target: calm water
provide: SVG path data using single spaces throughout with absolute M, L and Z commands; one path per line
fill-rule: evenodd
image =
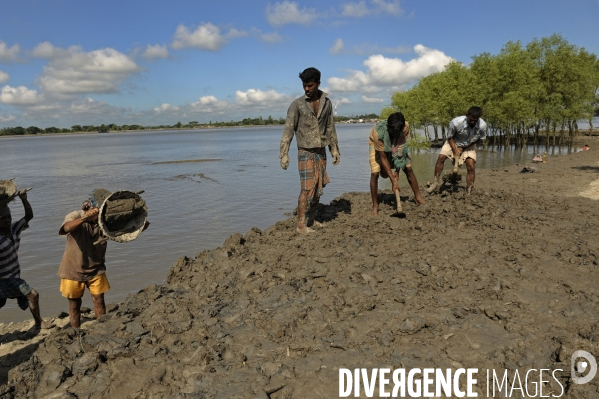
M 169 267 L 181 256 L 193 256 L 200 251 L 220 246 L 227 237 L 236 232 L 244 234 L 254 226 L 264 229 L 285 218 L 296 207 L 299 190 L 299 178 L 295 164 L 296 150 L 292 144 L 290 168 L 285 172 L 279 167 L 278 151 L 282 127 L 258 127 L 250 128 L 105 134 L 69 135 L 0 138 L 0 180 L 15 177 L 18 188 L 35 187 L 28 195 L 35 214 L 28 230 L 23 233 L 20 252 L 21 276 L 40 293 L 42 316 L 47 317 L 68 309 L 67 302 L 58 291 L 59 279 L 56 275 L 66 241 L 57 234 L 65 214 L 76 209 L 94 188 L 101 187 L 114 191 L 121 189 L 134 191 L 145 190 L 142 196 L 148 205 L 151 227 L 135 241 L 122 244 L 110 242 L 107 257 L 107 273 L 112 289 L 105 295 L 108 303 L 122 301 L 129 293 L 138 291 L 151 283 L 164 283 Z M 327 203 L 344 192 L 369 190 L 369 172 L 367 139 L 371 126 L 362 124 L 338 125 L 341 162 L 336 168 L 329 164 L 328 171 L 332 182 L 326 189 L 321 201 Z M 526 148 L 522 151 L 479 153 L 478 168 L 495 168 L 531 159 L 533 153 L 542 152 L 545 148 Z M 431 177 L 438 150 L 412 155 L 415 173 L 421 185 Z M 17 308 L 15 299 L 0 310 L 0 323 L 32 319 L 30 313 Z M 22 207 L 18 198 L 11 206 L 14 221 L 23 216 Z M 153 164 L 157 162 L 196 159 L 219 159 L 211 162 Z M 93 307 L 87 291 L 82 302 L 84 306 Z M 391 189 L 387 179 L 379 185 L 381 189 Z M 409 191 L 404 174 L 399 185 Z M 556 152 L 567 153 L 567 148 Z

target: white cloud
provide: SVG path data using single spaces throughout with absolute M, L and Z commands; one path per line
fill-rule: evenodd
M 340 104 L 352 104 L 353 102 L 349 99 L 345 97 L 338 100 L 339 105 Z
M 54 46 L 49 42 L 46 41 L 38 44 L 31 52 L 32 57 L 51 59 L 63 55 L 68 54 L 68 50 L 62 49 Z M 76 49 L 80 51 L 82 50 L 78 47 L 74 46 L 75 47 L 70 48 L 74 50 Z
M 161 106 L 153 108 L 153 111 L 157 113 L 163 113 L 167 112 L 176 111 L 180 108 L 176 106 L 173 106 L 167 103 L 163 103 Z
M 0 83 L 3 83 L 9 80 L 9 76 L 8 73 L 1 71 L 0 72 Z
M 0 62 L 4 62 L 8 63 L 17 61 L 19 56 L 20 48 L 18 44 L 13 45 L 12 47 L 8 47 L 6 43 L 0 40 Z
M 374 97 L 361 96 L 361 98 L 362 102 L 367 103 L 383 103 L 384 101 L 382 98 Z
M 283 37 L 276 32 L 267 33 L 263 33 L 260 29 L 254 28 L 251 29 L 252 34 L 256 35 L 262 41 L 268 43 L 276 43 L 281 42 L 283 41 Z
M 199 99 L 197 103 L 198 105 L 205 106 L 211 106 L 223 104 L 214 96 L 212 95 L 209 96 L 204 96 Z
M 15 120 L 16 119 L 15 115 L 0 115 L 0 123 L 7 123 Z
M 289 24 L 309 25 L 319 17 L 314 9 L 306 8 L 300 9 L 297 3 L 288 1 L 284 1 L 279 3 L 275 3 L 274 6 L 269 4 L 266 11 L 266 18 L 271 25 L 277 27 Z
M 169 58 L 169 52 L 166 45 L 158 45 L 160 44 L 152 45 L 148 44 L 144 52 L 140 56 L 147 59 L 156 59 L 161 58 L 165 59 Z
M 78 47 L 71 47 L 67 50 L 45 46 L 44 48 L 36 47 L 35 52 L 52 58 L 44 70 L 39 80 L 40 85 L 45 92 L 51 95 L 66 96 L 88 93 L 112 93 L 117 92 L 119 87 L 124 81 L 140 71 L 140 67 L 128 56 L 113 49 L 109 48 L 88 52 L 84 52 Z
M 345 17 L 361 18 L 373 14 L 402 15 L 404 11 L 401 8 L 397 0 L 388 2 L 381 0 L 371 0 L 372 6 L 370 9 L 365 1 L 353 2 L 343 4 L 341 15 Z
M 282 101 L 289 99 L 286 95 L 278 93 L 274 90 L 265 91 L 253 89 L 249 89 L 245 92 L 241 91 L 236 91 L 235 101 L 237 104 L 248 105 L 264 105 Z
M 338 38 L 333 45 L 329 50 L 329 53 L 332 54 L 339 54 L 343 53 L 344 49 L 344 44 L 342 39 L 340 38 Z
M 372 2 L 375 6 L 375 9 L 380 12 L 393 15 L 402 15 L 404 11 L 401 8 L 398 0 L 387 2 L 383 0 L 372 0 Z
M 25 105 L 34 104 L 40 101 L 40 94 L 35 90 L 31 90 L 24 86 L 14 87 L 8 86 L 10 85 L 5 85 L 0 91 L 0 103 L 10 104 L 15 105 Z
M 417 57 L 407 62 L 401 60 L 396 58 L 387 58 L 382 55 L 372 55 L 362 63 L 367 67 L 367 71 L 351 70 L 348 71 L 348 76 L 344 78 L 334 77 L 329 78 L 327 81 L 333 91 L 350 91 L 373 92 L 379 91 L 384 87 L 392 87 L 397 88 L 406 86 L 425 76 L 441 71 L 453 59 L 438 50 L 427 48 L 419 43 L 414 48 Z
M 347 3 L 342 6 L 342 16 L 349 17 L 363 17 L 371 13 L 367 6 L 365 1 L 361 1 L 357 3 Z
M 380 47 L 380 46 L 368 43 L 364 43 L 360 45 L 354 46 L 350 49 L 346 49 L 345 45 L 342 39 L 338 37 L 331 48 L 329 48 L 329 53 L 335 55 L 343 54 L 356 55 L 367 55 L 384 53 L 391 54 L 396 54 L 407 53 L 412 52 L 412 48 L 399 45 L 395 47 Z
M 192 31 L 182 24 L 178 26 L 175 33 L 175 37 L 171 45 L 173 49 L 196 48 L 208 51 L 219 51 L 223 46 L 227 44 L 228 40 L 234 38 L 247 36 L 247 32 L 237 30 L 233 28 L 225 35 L 221 34 L 220 28 L 210 23 L 205 23 Z

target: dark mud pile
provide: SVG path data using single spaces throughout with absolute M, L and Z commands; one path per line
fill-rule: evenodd
M 378 217 L 367 216 L 371 206 L 368 193 L 349 193 L 321 207 L 316 218 L 325 225 L 310 236 L 297 236 L 293 219 L 285 220 L 263 231 L 254 228 L 244 236 L 235 233 L 219 248 L 179 259 L 171 268 L 166 285 L 146 287 L 97 321 L 85 323 L 82 330 L 58 329 L 35 347 L 15 354 L 0 393 L 7 398 L 332 398 L 339 396 L 339 368 L 478 368 L 478 397 L 486 397 L 485 369 L 509 370 L 510 381 L 517 369 L 524 375 L 528 369 L 564 369 L 556 374 L 560 384 L 546 375 L 543 395 L 552 395 L 573 398 L 598 398 L 599 377 L 585 385 L 573 385 L 569 374 L 571 352 L 580 349 L 599 354 L 599 226 L 597 201 L 576 196 L 599 176 L 596 152 L 553 158 L 549 164 L 537 165 L 538 173 L 519 174 L 522 164 L 503 170 L 478 172 L 475 193 L 466 197 L 463 187 L 425 198 L 428 204 L 417 208 L 410 197 L 402 197 L 406 219 L 389 217 L 395 210 L 393 193 L 381 194 L 381 211 Z
M 122 231 L 134 220 L 138 217 L 144 217 L 147 213 L 145 201 L 138 196 L 131 193 L 126 192 L 109 200 L 108 201 L 102 216 L 105 224 L 109 231 L 114 232 Z

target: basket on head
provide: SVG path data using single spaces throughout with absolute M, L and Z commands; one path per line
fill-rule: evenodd
M 121 243 L 131 241 L 137 238 L 142 231 L 145 225 L 147 216 L 147 207 L 144 200 L 137 193 L 125 190 L 121 190 L 113 193 L 106 197 L 99 209 L 98 223 L 104 235 L 114 241 Z
M 0 180 L 0 207 L 6 206 L 11 201 L 18 195 L 17 185 L 12 180 Z

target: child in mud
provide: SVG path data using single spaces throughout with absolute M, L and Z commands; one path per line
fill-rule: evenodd
M 89 289 L 94 306 L 94 310 L 96 319 L 105 314 L 106 310 L 104 295 L 110 288 L 106 274 L 105 257 L 107 246 L 106 240 L 93 245 L 103 236 L 98 222 L 99 210 L 96 205 L 111 194 L 106 189 L 95 189 L 90 198 L 82 203 L 81 210 L 73 211 L 66 216 L 59 231 L 59 235 L 66 235 L 67 241 L 65 251 L 59 268 L 58 275 L 61 279 L 60 288 L 61 294 L 69 300 L 69 312 L 71 327 L 80 328 L 80 310 L 85 286 Z M 146 230 L 150 223 L 146 222 L 142 230 Z
M 443 169 L 446 158 L 459 159 L 459 165 L 465 162 L 467 169 L 467 193 L 470 194 L 473 188 L 475 178 L 476 146 L 478 141 L 485 138 L 487 129 L 487 123 L 481 118 L 482 110 L 480 107 L 474 106 L 470 108 L 465 116 L 456 117 L 450 122 L 447 136 L 448 138 L 441 149 L 438 159 L 435 166 L 434 176 L 434 180 L 427 190 L 430 194 L 441 184 L 440 175 Z
M 370 188 L 373 206 L 371 214 L 378 215 L 378 182 L 379 174 L 384 178 L 390 177 L 393 191 L 399 190 L 398 184 L 399 170 L 403 170 L 414 193 L 416 205 L 424 204 L 425 202 L 421 196 L 417 180 L 412 168 L 407 146 L 406 143 L 410 136 L 409 126 L 401 112 L 396 112 L 389 116 L 387 120 L 378 122 L 372 129 L 369 139 L 369 150 L 371 174 L 370 184 Z
M 20 278 L 20 266 L 17 253 L 20 246 L 20 236 L 22 231 L 28 228 L 28 223 L 33 217 L 33 212 L 31 206 L 28 201 L 26 191 L 22 190 L 18 195 L 22 202 L 25 212 L 25 216 L 13 224 L 10 209 L 7 205 L 0 208 L 0 308 L 4 306 L 8 298 L 16 298 L 19 306 L 22 310 L 29 308 L 35 321 L 34 328 L 38 330 L 44 328 L 51 328 L 50 323 L 41 320 L 39 302 L 39 295 L 36 290 L 29 286 L 26 281 Z
M 288 153 L 291 142 L 295 133 L 297 138 L 298 154 L 298 165 L 301 189 L 298 201 L 298 210 L 297 233 L 304 234 L 312 232 L 308 226 L 307 213 L 310 205 L 315 210 L 324 186 L 330 181 L 326 170 L 326 149 L 328 145 L 333 161 L 333 165 L 338 165 L 340 158 L 337 136 L 333 118 L 331 101 L 326 93 L 319 89 L 321 74 L 316 68 L 308 68 L 298 75 L 302 82 L 305 95 L 294 100 L 288 109 L 285 127 L 280 144 L 280 166 L 286 170 L 290 161 Z
M 105 256 L 107 246 L 106 242 L 93 245 L 102 236 L 98 221 L 99 209 L 93 205 L 89 198 L 82 203 L 81 210 L 73 211 L 66 216 L 59 231 L 59 235 L 66 235 L 67 240 L 64 254 L 57 274 L 61 279 L 60 288 L 61 294 L 69 300 L 69 313 L 71 327 L 80 328 L 80 311 L 84 290 L 87 285 L 92 298 L 96 319 L 106 313 L 104 293 L 111 289 L 106 275 Z

